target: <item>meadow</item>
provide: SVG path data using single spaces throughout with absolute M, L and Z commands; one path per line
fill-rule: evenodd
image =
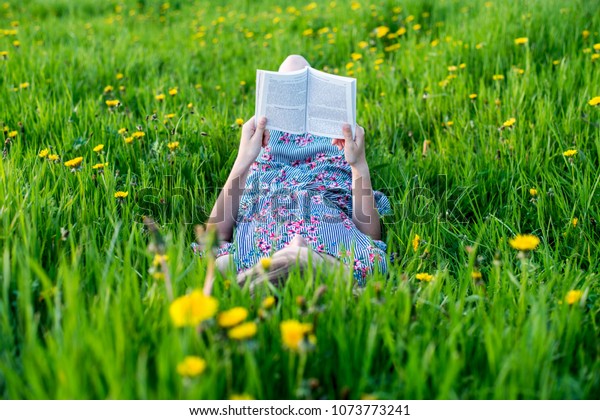
M 596 399 L 600 397 L 600 169 L 600 2 L 595 0 L 455 1 L 188 1 L 3 0 L 0 4 L 0 126 L 4 141 L 0 169 L 0 394 L 3 399 L 305 399 Z M 253 295 L 236 284 L 234 276 L 216 276 L 210 298 L 202 293 L 212 257 L 195 257 L 190 248 L 235 160 L 241 122 L 254 114 L 255 69 L 275 69 L 289 53 L 303 54 L 317 69 L 358 78 L 358 121 L 367 131 L 367 155 L 375 188 L 389 195 L 394 214 L 382 218 L 391 261 L 388 275 L 374 274 L 363 289 L 342 273 L 293 274 L 282 288 L 262 287 Z M 515 242 L 518 234 L 533 236 Z M 156 225 L 143 224 L 151 216 Z

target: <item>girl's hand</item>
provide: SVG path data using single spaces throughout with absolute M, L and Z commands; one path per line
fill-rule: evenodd
M 351 167 L 356 167 L 366 165 L 365 148 L 365 142 L 364 144 L 365 134 L 364 129 L 358 125 L 356 127 L 355 139 L 352 138 L 351 126 L 345 123 L 342 127 L 344 139 L 332 139 L 332 145 L 338 146 L 338 150 L 344 150 L 345 159 Z
M 245 168 L 249 168 L 251 166 L 258 156 L 262 147 L 267 147 L 269 140 L 269 131 L 265 129 L 267 121 L 266 117 L 260 117 L 257 127 L 254 116 L 243 125 L 238 154 L 236 160 L 236 164 Z

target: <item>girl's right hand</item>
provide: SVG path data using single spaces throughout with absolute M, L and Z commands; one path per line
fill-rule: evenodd
M 267 147 L 269 140 L 269 131 L 265 129 L 267 121 L 266 117 L 259 118 L 258 127 L 255 121 L 255 117 L 251 117 L 243 126 L 236 164 L 246 168 L 248 168 L 254 163 L 260 152 L 262 147 Z

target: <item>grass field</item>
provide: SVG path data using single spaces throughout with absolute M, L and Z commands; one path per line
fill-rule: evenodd
M 600 107 L 592 105 L 600 93 L 600 2 L 593 0 L 553 1 L 378 1 L 374 2 L 176 1 L 11 0 L 0 3 L 0 122 L 5 140 L 0 170 L 0 398 L 224 399 L 231 398 L 575 399 L 600 397 Z M 316 68 L 358 78 L 358 120 L 367 130 L 367 154 L 375 187 L 389 195 L 395 214 L 384 217 L 385 239 L 394 258 L 388 276 L 374 275 L 365 288 L 355 288 L 350 278 L 332 274 L 303 278 L 296 272 L 281 289 L 261 288 L 254 297 L 229 278 L 216 277 L 212 301 L 193 291 L 202 289 L 209 259 L 193 256 L 194 225 L 203 224 L 235 158 L 240 130 L 235 120 L 253 115 L 255 69 L 274 69 L 290 53 L 303 54 Z M 519 233 L 535 235 L 541 242 L 531 253 L 514 250 L 508 242 Z M 141 220 L 149 215 L 157 222 L 164 245 L 157 244 Z M 244 319 L 244 310 L 217 315 L 234 307 L 247 308 L 247 324 L 235 330 L 218 325 Z M 186 305 L 202 304 L 194 319 L 185 318 Z M 421 272 L 433 276 L 430 281 L 416 279 Z

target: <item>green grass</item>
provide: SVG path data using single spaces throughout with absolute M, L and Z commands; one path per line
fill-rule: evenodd
M 0 5 L 0 29 L 17 29 L 16 36 L 0 30 L 0 51 L 8 51 L 8 58 L 0 61 L 0 124 L 19 133 L 5 144 L 0 166 L 0 398 L 39 398 L 225 398 L 244 393 L 257 398 L 359 398 L 367 393 L 382 398 L 549 398 L 600 398 L 600 302 L 599 298 L 600 216 L 600 110 L 587 102 L 600 94 L 600 58 L 592 61 L 593 45 L 600 43 L 598 1 L 427 1 L 394 2 L 381 0 L 354 10 L 344 2 L 319 2 L 314 11 L 295 1 L 295 10 L 278 9 L 276 1 L 171 2 L 168 10 L 155 1 L 11 0 Z M 233 163 L 240 134 L 234 119 L 253 115 L 255 69 L 275 69 L 287 54 L 301 53 L 317 68 L 346 75 L 352 52 L 364 54 L 351 70 L 359 82 L 358 116 L 367 133 L 367 152 L 375 187 L 389 194 L 395 214 L 385 218 L 385 238 L 395 259 L 387 276 L 374 275 L 363 290 L 354 287 L 350 278 L 328 273 L 305 279 L 294 273 L 282 289 L 261 289 L 255 297 L 219 276 L 214 291 L 221 310 L 243 305 L 257 319 L 262 298 L 273 294 L 279 301 L 259 323 L 255 339 L 239 343 L 231 341 L 211 319 L 200 334 L 193 328 L 174 328 L 169 315 L 170 301 L 165 282 L 152 277 L 151 239 L 141 220 L 151 214 L 164 236 L 175 297 L 203 287 L 207 263 L 190 252 L 194 225 L 203 223 Z M 278 324 L 287 318 L 313 323 L 317 342 L 312 352 L 297 353 L 284 349 Z M 516 233 L 531 233 L 542 239 L 539 247 L 523 260 L 507 243 Z M 181 378 L 176 366 L 187 354 L 205 358 L 208 368 L 197 378 Z M 138 127 L 146 136 L 127 145 L 117 130 Z M 407 29 L 398 39 L 376 38 L 374 28 Z M 582 301 L 569 306 L 564 300 L 568 290 L 583 290 Z M 73 173 L 62 163 L 83 156 L 82 170 Z M 44 148 L 60 155 L 61 164 L 37 157 Z M 117 97 L 124 105 L 111 112 L 104 101 Z M 420 271 L 436 276 L 430 284 L 414 279 Z M 497 130 L 511 116 L 517 119 L 513 129 Z M 91 166 L 99 162 L 110 163 L 101 175 Z M 167 142 L 180 141 L 179 149 L 170 155 Z M 115 191 L 130 192 L 122 203 L 114 198 Z M 514 45 L 516 37 L 529 37 L 527 45 Z M 422 156 L 423 141 L 431 140 L 428 155 Z M 101 157 L 91 150 L 100 143 L 105 146 Z M 571 159 L 561 153 L 571 148 L 579 150 Z M 416 234 L 422 239 L 416 252 L 411 244 Z M 321 297 L 314 295 L 323 283 L 327 288 Z M 471 278 L 474 271 L 483 273 L 481 280 Z M 399 41 L 397 51 L 384 50 Z M 115 92 L 102 94 L 109 84 Z M 177 115 L 165 125 L 169 112 Z

